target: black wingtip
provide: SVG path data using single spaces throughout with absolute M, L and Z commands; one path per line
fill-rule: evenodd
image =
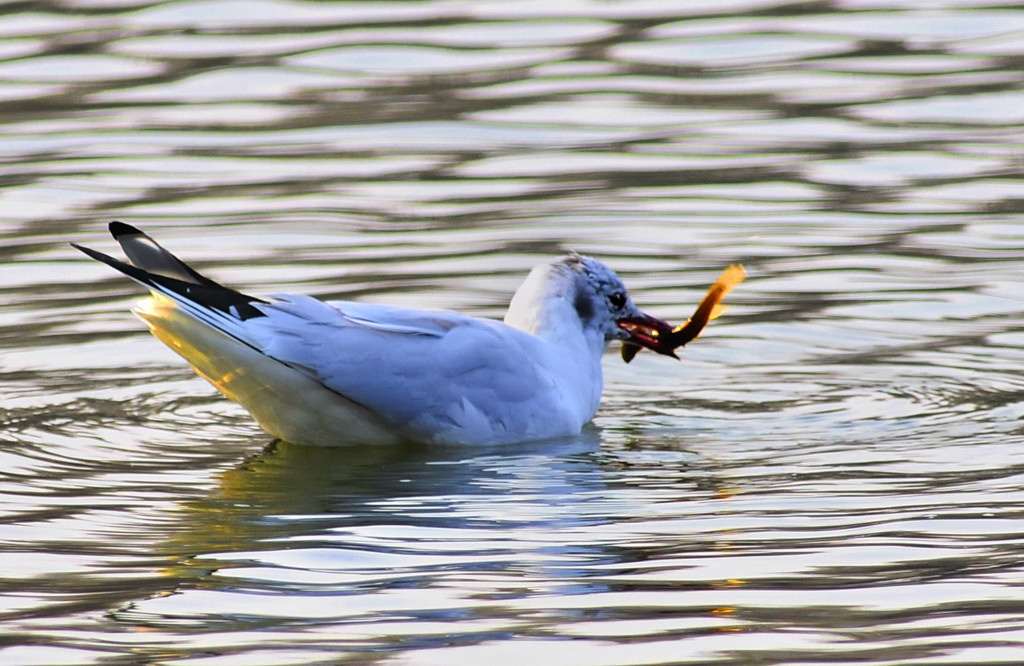
M 138 269 L 101 252 L 92 249 L 75 243 L 70 243 L 71 246 L 87 255 L 91 258 L 104 263 L 134 278 L 138 278 L 140 275 L 134 275 L 125 268 L 137 270 Z M 138 274 L 145 275 L 145 271 L 138 271 Z
M 268 301 L 246 295 L 221 285 L 200 275 L 179 260 L 168 253 L 172 260 L 180 264 L 180 268 L 186 275 L 184 280 L 179 274 L 168 275 L 145 269 L 117 259 L 103 253 L 72 242 L 71 245 L 91 258 L 102 262 L 148 288 L 157 290 L 176 300 L 189 301 L 201 307 L 214 309 L 243 320 L 266 315 L 253 304 L 264 304 Z M 130 225 L 116 221 L 110 223 L 109 227 L 115 239 L 126 234 L 144 234 Z M 162 252 L 167 252 L 158 247 Z
M 109 223 L 108 228 L 114 239 L 118 239 L 120 236 L 134 234 L 143 234 L 143 232 L 134 226 L 116 220 Z

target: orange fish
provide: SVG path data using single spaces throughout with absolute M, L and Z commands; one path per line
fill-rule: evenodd
M 672 350 L 683 346 L 698 337 L 708 322 L 720 316 L 728 307 L 720 303 L 727 294 L 744 280 L 746 274 L 743 266 L 738 264 L 727 267 L 709 290 L 698 306 L 691 318 L 687 322 L 672 329 L 669 340 Z M 625 341 L 621 348 L 621 357 L 628 364 L 640 350 L 640 346 Z M 651 335 L 657 336 L 658 331 L 645 331 Z

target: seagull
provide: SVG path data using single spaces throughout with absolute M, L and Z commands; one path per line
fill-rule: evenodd
M 133 310 L 156 337 L 189 362 L 197 374 L 247 410 L 266 433 L 291 443 L 324 446 L 415 443 L 478 446 L 549 439 L 575 435 L 593 418 L 601 402 L 603 353 L 612 340 L 675 357 L 671 325 L 639 311 L 617 274 L 597 259 L 572 253 L 534 268 L 514 295 L 502 322 L 446 311 L 433 311 L 351 301 L 322 301 L 306 295 L 279 294 L 264 298 L 243 294 L 201 275 L 136 227 L 115 220 L 108 228 L 129 259 L 128 263 L 75 243 L 73 247 L 108 265 L 151 291 Z

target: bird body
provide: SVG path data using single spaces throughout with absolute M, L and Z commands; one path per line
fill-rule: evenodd
M 618 276 L 598 260 L 573 254 L 535 268 L 514 296 L 504 322 L 444 311 L 430 311 L 348 301 L 324 302 L 308 296 L 283 294 L 263 299 L 242 294 L 200 275 L 136 228 L 115 221 L 110 229 L 132 262 L 128 264 L 91 249 L 75 247 L 122 272 L 154 292 L 134 310 L 155 336 L 187 360 L 200 376 L 247 409 L 265 431 L 284 440 L 312 445 L 393 444 L 406 441 L 458 445 L 482 445 L 554 438 L 578 433 L 598 410 L 602 386 L 601 357 L 610 340 L 621 339 L 671 355 L 671 349 L 659 344 L 658 336 L 671 332 L 671 325 L 641 313 L 630 300 Z

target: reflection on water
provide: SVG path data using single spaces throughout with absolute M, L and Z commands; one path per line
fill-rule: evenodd
M 204 0 L 60 0 L 0 7 L 0 292 L 0 479 L 1 663 L 352 663 L 457 664 L 544 662 L 569 664 L 866 662 L 1017 663 L 1024 640 L 1020 588 L 1023 382 L 1021 157 L 1024 90 L 1019 71 L 1024 14 L 1007 3 L 859 1 L 790 5 L 754 0 L 698 4 L 645 1 L 391 3 Z M 140 224 L 206 273 L 255 293 L 290 291 L 499 316 L 528 268 L 569 247 L 600 256 L 623 275 L 639 305 L 669 320 L 683 320 L 724 265 L 743 261 L 750 277 L 730 298 L 733 308 L 676 362 L 642 353 L 629 367 L 608 355 L 605 400 L 594 430 L 579 440 L 498 450 L 322 451 L 270 442 L 240 409 L 220 399 L 127 314 L 136 288 L 76 254 L 66 242 L 99 243 L 113 217 Z

